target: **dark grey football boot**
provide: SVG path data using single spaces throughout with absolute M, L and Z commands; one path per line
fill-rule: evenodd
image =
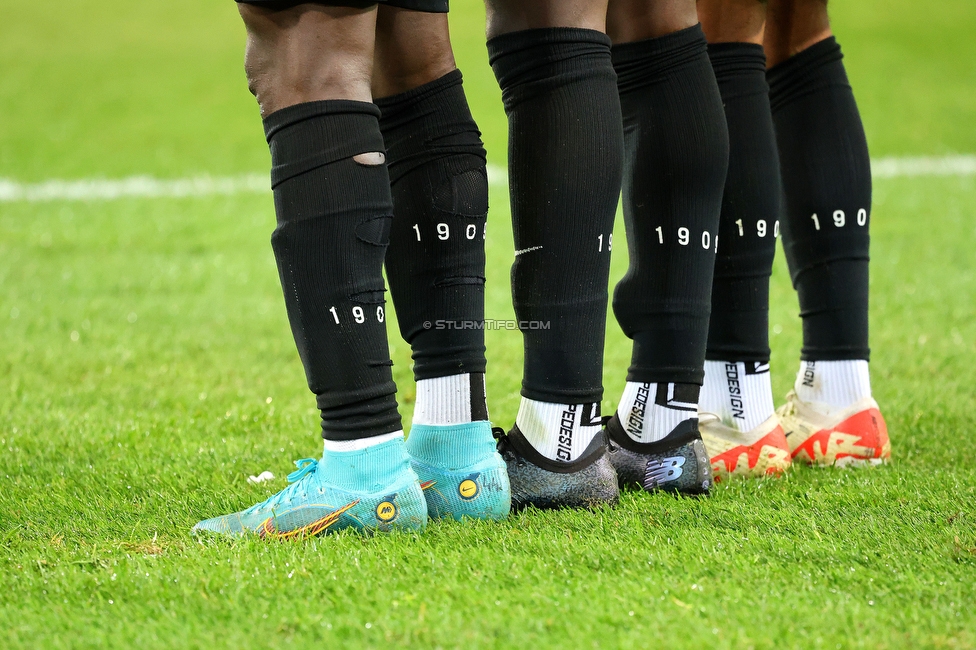
M 498 451 L 506 462 L 510 479 L 513 510 L 520 510 L 530 505 L 542 509 L 571 508 L 591 508 L 603 504 L 616 505 L 619 495 L 618 480 L 608 456 L 606 440 L 602 431 L 595 437 L 579 459 L 571 462 L 554 461 L 540 454 L 525 438 L 516 425 L 507 435 L 501 427 L 493 429 L 498 441 Z
M 690 495 L 707 495 L 712 485 L 712 467 L 698 428 L 698 418 L 693 418 L 682 422 L 663 439 L 653 443 L 640 443 L 633 440 L 623 428 L 616 413 L 606 421 L 605 429 L 609 442 L 609 459 L 617 473 L 621 487 L 638 485 L 647 492 L 667 491 Z

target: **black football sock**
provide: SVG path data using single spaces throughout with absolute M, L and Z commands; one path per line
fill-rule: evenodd
M 871 179 L 869 153 L 859 113 L 842 61 L 841 49 L 832 36 L 812 46 L 770 69 L 767 74 L 785 196 L 783 239 L 793 283 L 798 292 L 803 326 L 803 360 L 868 360 L 868 297 L 869 225 L 871 205 Z
M 782 193 L 777 149 L 769 105 L 769 91 L 765 75 L 766 59 L 761 45 L 746 43 L 709 44 L 709 54 L 723 100 L 730 139 L 729 168 L 723 196 L 719 241 L 713 285 L 704 384 L 699 403 L 700 410 L 715 414 L 739 430 L 747 431 L 762 425 L 774 412 L 768 365 L 770 354 L 768 338 L 769 283 L 780 224 Z
M 620 189 L 622 145 L 621 120 L 608 37 L 597 31 L 573 28 L 531 29 L 497 36 L 488 42 L 489 58 L 500 87 L 509 123 L 509 177 L 516 255 L 512 271 L 513 302 L 523 335 L 525 353 L 522 395 L 533 401 L 560 404 L 593 404 L 602 400 L 602 370 L 611 240 L 615 211 Z
M 623 201 L 631 267 L 616 288 L 613 301 L 614 312 L 625 334 L 635 342 L 627 382 L 701 385 L 709 318 L 709 308 L 723 188 L 727 170 L 729 138 L 721 100 L 701 27 L 697 25 L 666 36 L 613 46 L 613 54 L 624 120 L 625 150 Z
M 509 180 L 516 252 L 512 272 L 513 303 L 523 337 L 524 363 L 521 406 L 509 439 L 521 453 L 540 462 L 559 461 L 578 472 L 603 455 L 600 410 L 610 255 L 614 217 L 620 189 L 622 165 L 621 118 L 608 36 L 597 31 L 573 28 L 545 28 L 504 34 L 488 41 L 489 59 L 500 86 L 509 124 Z
M 467 421 L 488 419 L 484 393 L 485 351 L 484 338 L 485 226 L 488 207 L 486 156 L 477 127 L 470 114 L 462 86 L 462 75 L 457 69 L 436 80 L 403 93 L 375 100 L 382 112 L 380 127 L 386 144 L 395 216 L 385 264 L 402 337 L 411 345 L 418 388 L 416 424 L 426 419 L 428 410 L 435 421 L 457 422 L 462 406 L 467 410 Z M 423 381 L 466 374 L 466 395 L 455 397 L 458 381 L 435 382 L 429 387 Z
M 729 131 L 729 166 L 723 195 L 718 248 L 711 297 L 711 309 L 706 359 L 730 362 L 751 362 L 768 363 L 770 356 L 768 337 L 769 284 L 780 222 L 782 191 L 776 142 L 769 105 L 769 90 L 766 80 L 766 59 L 761 45 L 746 43 L 720 43 L 708 45 L 709 55 L 720 89 Z
M 378 124 L 379 111 L 372 103 L 338 100 L 301 103 L 272 113 L 263 121 L 272 156 L 272 184 L 278 224 L 272 239 L 289 318 L 311 391 L 315 392 L 322 419 L 323 436 L 329 440 L 350 440 L 385 434 L 401 429 L 386 333 L 384 287 L 382 267 L 392 221 L 392 205 L 386 164 L 362 164 L 352 159 L 358 154 L 385 150 Z

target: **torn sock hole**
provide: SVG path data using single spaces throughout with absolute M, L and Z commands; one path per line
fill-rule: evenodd
M 441 279 L 434 282 L 434 287 L 442 287 L 464 285 L 485 285 L 485 278 L 477 276 L 456 276 Z
M 371 291 L 364 291 L 353 294 L 349 297 L 352 302 L 358 303 L 361 305 L 381 305 L 385 303 L 385 290 L 373 290 Z
M 358 163 L 365 166 L 376 166 L 384 164 L 386 159 L 385 153 L 376 151 L 377 152 L 367 152 L 358 154 L 353 156 L 353 160 Z

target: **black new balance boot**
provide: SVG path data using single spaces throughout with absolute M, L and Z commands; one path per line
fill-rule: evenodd
M 545 457 L 533 448 L 515 425 L 507 435 L 501 427 L 493 429 L 498 440 L 498 450 L 506 462 L 510 478 L 513 510 L 520 510 L 530 505 L 542 509 L 571 508 L 592 508 L 603 504 L 616 505 L 619 493 L 617 476 L 609 458 L 605 436 L 603 432 L 595 436 L 589 446 L 579 458 L 571 462 L 556 461 Z
M 685 420 L 676 426 L 664 439 L 651 443 L 640 443 L 633 440 L 623 428 L 616 413 L 606 421 L 605 430 L 609 443 L 609 460 L 615 470 L 621 487 L 636 485 L 649 492 L 662 490 L 689 495 L 707 495 L 712 485 L 712 471 L 708 456 L 698 428 L 698 418 Z

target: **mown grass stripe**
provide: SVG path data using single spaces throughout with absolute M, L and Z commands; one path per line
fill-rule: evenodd
M 94 201 L 127 198 L 179 198 L 252 193 L 259 194 L 269 192 L 269 180 L 267 174 L 253 173 L 226 177 L 202 176 L 178 179 L 160 179 L 147 176 L 136 176 L 120 179 L 89 179 L 67 180 L 55 179 L 34 183 L 23 183 L 10 179 L 0 178 L 0 202 Z M 877 179 L 926 176 L 976 176 L 976 155 L 952 155 L 939 157 L 888 157 L 872 160 L 873 177 Z M 507 169 L 497 165 L 488 165 L 489 184 L 496 186 L 507 186 Z

